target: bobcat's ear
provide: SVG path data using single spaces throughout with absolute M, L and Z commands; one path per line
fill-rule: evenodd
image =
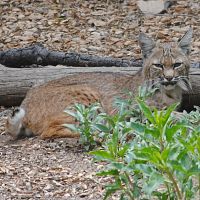
M 178 44 L 178 45 L 186 55 L 189 55 L 190 51 L 190 46 L 191 46 L 193 31 L 191 27 L 180 40 Z
M 139 38 L 139 44 L 141 48 L 143 56 L 144 59 L 148 57 L 149 56 L 156 45 L 153 39 L 152 39 L 145 34 L 144 33 L 140 33 Z

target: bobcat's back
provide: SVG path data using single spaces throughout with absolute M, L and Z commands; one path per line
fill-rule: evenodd
M 43 85 L 33 88 L 27 93 L 26 97 L 22 103 L 21 107 L 26 113 L 23 119 L 23 127 L 28 127 L 28 129 L 32 131 L 34 135 L 39 135 L 43 138 L 70 137 L 78 137 L 80 134 L 74 133 L 67 129 L 62 126 L 65 123 L 75 123 L 74 119 L 70 116 L 63 112 L 66 108 L 71 106 L 76 103 L 80 103 L 86 105 L 86 106 L 96 102 L 99 102 L 107 113 L 112 113 L 113 109 L 113 99 L 118 96 L 122 96 L 127 87 L 128 80 L 131 76 L 119 74 L 109 73 L 81 73 L 81 74 L 63 78 L 56 80 L 51 81 Z M 136 85 L 131 86 L 130 90 L 134 90 L 138 87 L 137 83 Z M 19 130 L 11 135 L 16 135 L 17 138 Z M 10 130 L 12 128 L 6 128 Z

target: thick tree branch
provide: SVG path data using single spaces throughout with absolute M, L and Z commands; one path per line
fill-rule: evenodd
M 100 66 L 109 67 L 115 66 L 118 67 L 140 67 L 141 65 L 141 60 L 130 60 L 120 59 L 109 57 L 103 57 L 91 55 L 74 53 L 68 53 L 53 51 L 51 51 L 47 49 L 41 45 L 38 44 L 36 45 L 24 48 L 11 49 L 6 51 L 0 51 L 0 64 L 1 64 L 7 67 L 19 68 L 28 67 L 36 67 L 38 65 L 46 66 L 49 65 L 62 65 L 80 67 L 102 67 Z M 36 66 L 33 66 L 34 63 Z
M 56 65 L 60 65 L 80 67 L 113 67 L 111 66 L 120 67 L 141 67 L 143 61 L 139 60 L 135 60 L 133 59 L 131 60 L 114 58 L 110 57 L 104 57 L 84 54 L 72 53 L 59 52 L 55 51 L 50 51 L 40 44 L 37 44 L 32 46 L 24 48 L 20 48 L 12 49 L 5 51 L 0 51 L 0 64 L 1 64 L 7 67 L 18 68 L 37 68 L 39 64 L 39 66 Z M 192 67 L 200 68 L 200 62 L 192 63 Z
M 0 105 L 7 106 L 12 106 L 19 105 L 25 96 L 26 92 L 33 86 L 35 86 L 46 82 L 55 79 L 80 73 L 94 72 L 127 73 L 134 73 L 139 70 L 138 69 L 133 67 L 128 68 L 114 67 L 96 67 L 92 68 L 80 67 L 67 67 L 61 66 L 53 67 L 55 66 L 50 66 L 43 68 L 8 68 L 1 65 L 0 66 Z

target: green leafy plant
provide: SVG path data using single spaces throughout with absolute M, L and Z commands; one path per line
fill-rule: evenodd
M 191 113 L 187 113 L 185 110 L 183 113 L 182 120 L 186 121 L 185 122 L 185 123 L 189 123 L 191 125 L 199 127 L 200 125 L 200 107 L 196 106 L 193 107 L 197 110 L 193 111 L 189 112 Z
M 94 129 L 94 125 L 98 124 L 98 122 L 101 124 L 103 124 L 102 119 L 99 115 L 98 117 L 98 110 L 102 109 L 98 103 L 96 104 L 94 104 L 87 107 L 84 105 L 80 104 L 76 104 L 70 109 L 66 109 L 64 112 L 69 115 L 75 118 L 78 123 L 76 124 L 63 124 L 63 126 L 72 130 L 72 131 L 80 133 L 80 143 L 86 150 L 93 149 L 97 144 L 98 143 L 97 139 L 99 136 L 99 132 L 98 134 L 95 128 Z
M 200 183 L 200 139 L 199 110 L 184 116 L 180 119 L 176 120 L 172 114 L 178 105 L 171 105 L 165 110 L 158 110 L 150 107 L 145 103 L 146 93 L 140 90 L 138 97 L 125 100 L 117 100 L 117 104 L 118 111 L 115 115 L 111 116 L 104 113 L 97 113 L 98 106 L 95 105 L 88 108 L 80 105 L 76 105 L 75 112 L 71 113 L 79 122 L 76 128 L 82 135 L 82 142 L 87 144 L 91 142 L 94 148 L 96 144 L 94 138 L 102 138 L 102 143 L 101 148 L 90 152 L 98 161 L 104 161 L 106 164 L 105 169 L 97 174 L 100 176 L 107 176 L 112 178 L 113 182 L 106 186 L 106 191 L 104 200 L 116 192 L 120 196 L 120 200 L 131 199 L 153 199 L 170 200 L 199 199 Z

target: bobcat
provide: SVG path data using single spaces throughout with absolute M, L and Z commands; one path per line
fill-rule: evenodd
M 190 90 L 191 88 L 188 77 L 189 73 L 190 63 L 188 57 L 190 50 L 190 46 L 192 38 L 192 29 L 190 28 L 178 43 L 172 43 L 162 44 L 156 43 L 149 37 L 142 32 L 139 36 L 139 42 L 143 56 L 143 68 L 136 73 L 136 75 L 125 75 L 113 73 L 83 73 L 54 80 L 42 85 L 30 89 L 20 107 L 15 110 L 12 115 L 8 117 L 6 124 L 6 132 L 16 139 L 27 136 L 39 135 L 43 139 L 49 138 L 70 137 L 79 137 L 79 133 L 70 132 L 72 131 L 62 126 L 65 123 L 76 123 L 74 118 L 63 113 L 64 109 L 76 103 L 81 103 L 87 106 L 95 102 L 99 102 L 106 113 L 111 114 L 115 111 L 112 104 L 116 97 L 126 98 L 125 90 L 134 91 L 141 85 L 146 84 L 152 87 L 159 86 L 159 90 L 153 97 L 149 103 L 159 107 L 166 106 L 172 103 L 181 101 L 182 92 Z

